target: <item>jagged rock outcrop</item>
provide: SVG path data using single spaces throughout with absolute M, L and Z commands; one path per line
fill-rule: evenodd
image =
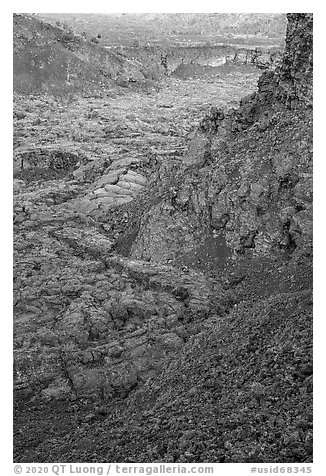
M 281 67 L 278 73 L 279 74 L 278 87 L 282 90 L 281 97 L 285 95 L 287 101 L 296 100 L 310 107 L 312 106 L 312 98 L 313 90 L 312 86 L 313 74 L 313 14 L 288 14 L 288 24 L 286 38 L 286 47 Z
M 169 200 L 156 205 L 143 220 L 141 230 L 133 248 L 135 256 L 140 256 L 142 248 L 155 260 L 174 258 L 183 245 L 189 254 L 204 242 L 204 236 L 213 236 L 217 233 L 224 239 L 232 252 L 238 254 L 250 249 L 255 253 L 285 252 L 308 253 L 312 242 L 312 115 L 310 98 L 312 93 L 312 55 L 311 51 L 312 15 L 290 14 L 284 63 L 274 73 L 270 71 L 263 74 L 258 82 L 258 91 L 242 100 L 239 109 L 225 113 L 213 111 L 202 121 L 200 129 L 191 141 L 187 152 L 183 158 L 183 165 Z M 182 230 L 174 224 L 184 224 Z M 163 248 L 168 251 L 162 254 Z M 298 39 L 294 32 L 298 31 Z

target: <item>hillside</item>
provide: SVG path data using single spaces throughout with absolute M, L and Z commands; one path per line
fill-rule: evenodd
M 242 462 L 299 463 L 312 461 L 312 373 L 312 14 L 288 14 L 285 50 L 279 65 L 267 60 L 263 74 L 256 63 L 243 61 L 248 52 L 215 67 L 188 62 L 175 74 L 162 78 L 159 91 L 130 91 L 120 96 L 84 97 L 70 103 L 49 95 L 41 97 L 16 96 L 15 107 L 14 250 L 14 396 L 15 462 L 114 462 L 237 463 Z
M 42 21 L 32 15 L 14 14 L 14 40 L 13 44 L 14 52 L 13 66 L 14 70 L 14 91 L 18 93 L 49 93 L 60 94 L 69 92 L 80 93 L 117 89 L 118 85 L 146 84 L 146 80 L 138 65 L 122 55 L 106 50 L 100 46 L 75 35 L 71 32 Z

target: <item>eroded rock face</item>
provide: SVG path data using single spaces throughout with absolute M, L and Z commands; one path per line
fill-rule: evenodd
M 311 105 L 312 83 L 312 17 L 308 14 L 292 14 L 288 16 L 289 22 L 286 49 L 282 65 L 274 72 L 263 73 L 258 82 L 258 91 L 242 100 L 239 109 L 225 113 L 217 109 L 210 112 L 202 122 L 197 133 L 191 140 L 188 150 L 183 157 L 184 170 L 180 171 L 177 185 L 169 198 L 148 212 L 133 249 L 136 256 L 141 256 L 143 248 L 155 260 L 175 258 L 182 245 L 191 254 L 204 240 L 204 236 L 222 233 L 230 250 L 236 254 L 242 254 L 249 248 L 259 255 L 272 252 L 307 253 L 312 246 L 312 116 Z
M 283 97 L 287 94 L 291 99 L 298 100 L 310 107 L 312 106 L 312 96 L 313 92 L 312 88 L 313 66 L 313 14 L 288 14 L 288 24 L 286 38 L 286 48 L 281 67 L 279 71 L 279 86 L 283 92 Z

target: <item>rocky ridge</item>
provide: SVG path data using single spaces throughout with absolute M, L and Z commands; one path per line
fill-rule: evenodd
M 305 20 L 305 30 L 296 18 L 289 16 L 286 63 L 274 72 L 268 71 L 261 76 L 258 83 L 258 92 L 242 99 L 239 109 L 226 112 L 215 107 L 202 122 L 190 143 L 170 201 L 158 204 L 143 220 L 143 229 L 133 247 L 137 256 L 142 248 L 156 260 L 158 249 L 168 248 L 167 260 L 175 257 L 174 248 L 180 250 L 180 236 L 188 253 L 188 236 L 194 250 L 209 234 L 224 240 L 231 251 L 240 254 L 251 248 L 254 254 L 282 252 L 307 252 L 312 240 L 312 111 L 311 107 L 312 57 L 305 51 L 311 46 L 310 18 Z M 297 27 L 308 37 L 302 40 L 302 54 L 295 53 L 292 64 L 297 64 L 300 72 L 304 67 L 303 86 L 297 85 L 298 71 L 292 69 L 289 78 L 288 51 L 298 51 L 297 40 L 292 40 Z M 185 222 L 185 227 L 180 235 L 177 224 Z M 301 101 L 301 90 L 306 90 L 305 99 Z M 156 235 L 159 243 L 156 247 Z
M 144 68 L 140 71 L 139 64 L 136 64 L 128 58 L 110 51 L 68 31 L 40 20 L 35 15 L 19 14 L 14 14 L 14 36 L 13 41 L 14 55 L 13 59 L 14 73 L 14 91 L 21 94 L 46 94 L 65 95 L 77 92 L 81 94 L 95 94 L 104 91 L 114 91 L 118 86 L 123 87 L 136 86 L 145 87 L 152 84 L 149 72 Z

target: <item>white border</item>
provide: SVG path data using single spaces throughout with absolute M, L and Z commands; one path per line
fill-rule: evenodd
M 204 13 L 208 12 L 239 13 L 314 12 L 314 160 L 315 164 L 314 181 L 314 289 L 315 293 L 314 306 L 314 343 L 315 389 L 314 393 L 315 435 L 313 475 L 324 475 L 326 471 L 322 464 L 325 459 L 325 404 L 324 400 L 325 358 L 323 354 L 325 335 L 326 304 L 324 300 L 325 250 L 325 211 L 323 206 L 326 202 L 324 193 L 326 176 L 325 171 L 326 158 L 324 152 L 325 105 L 324 100 L 325 81 L 324 66 L 325 41 L 324 34 L 326 17 L 322 2 L 284 1 L 262 2 L 257 1 L 235 2 L 202 1 L 198 2 L 180 1 L 166 1 L 161 3 L 146 1 L 131 2 L 121 1 L 114 3 L 94 1 L 90 2 L 58 0 L 54 2 L 30 1 L 16 1 L 1 6 L 1 90 L 2 119 L 1 124 L 1 160 L 2 166 L 0 194 L 2 235 L 1 233 L 1 294 L 3 335 L 1 349 L 1 380 L 2 384 L 1 401 L 2 443 L 1 447 L 5 465 L 1 473 L 7 475 L 12 474 L 12 319 L 12 163 L 12 12 L 91 13 L 145 12 L 168 13 Z M 224 474 L 223 466 L 219 465 L 215 474 Z M 234 474 L 246 474 L 238 471 L 235 464 Z

